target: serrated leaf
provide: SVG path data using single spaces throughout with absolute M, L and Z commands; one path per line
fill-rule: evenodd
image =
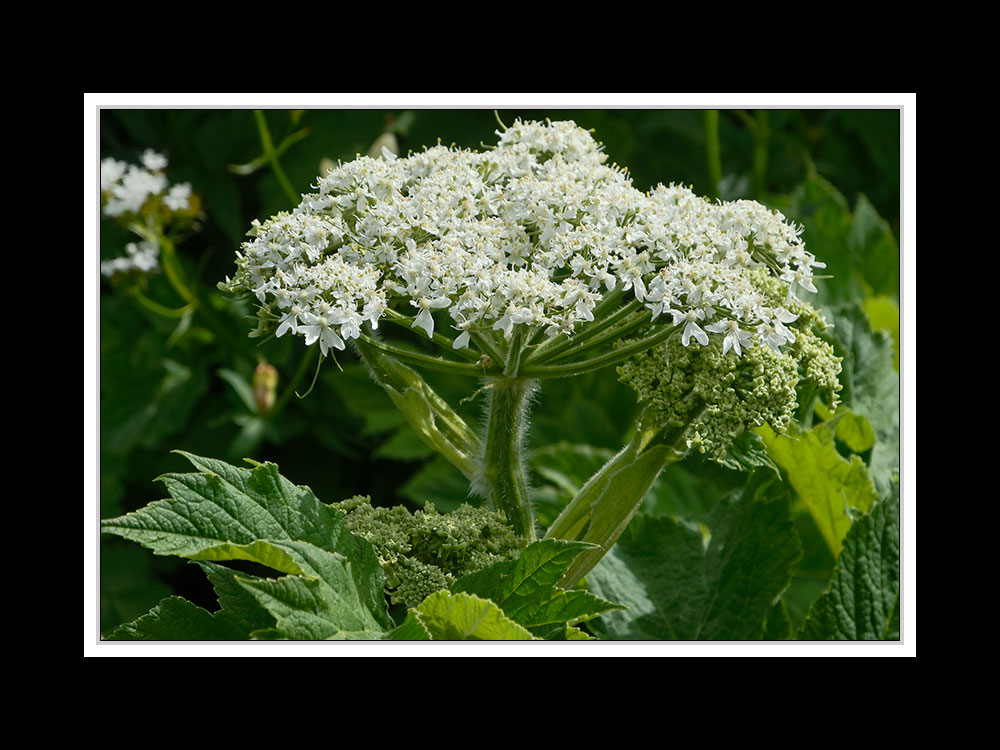
M 778 474 L 779 470 L 768 454 L 766 446 L 758 433 L 748 430 L 744 430 L 735 438 L 723 457 L 719 461 L 723 466 L 738 471 L 751 472 L 759 468 L 767 468 Z
M 320 502 L 309 488 L 291 484 L 272 463 L 257 464 L 251 469 L 232 466 L 222 461 L 182 453 L 201 473 L 169 474 L 161 478 L 171 496 L 119 518 L 102 521 L 102 530 L 131 539 L 162 555 L 170 554 L 202 561 L 248 560 L 291 575 L 277 580 L 236 576 L 231 581 L 246 589 L 278 623 L 271 637 L 370 637 L 393 627 L 385 604 L 383 572 L 370 543 L 349 533 L 340 512 Z
M 502 610 L 493 602 L 465 592 L 455 593 L 440 591 L 426 598 L 413 612 L 415 617 L 431 636 L 432 640 L 443 641 L 480 640 L 493 641 L 524 640 L 537 640 L 529 631 L 506 616 Z
M 737 640 L 757 638 L 774 601 L 787 587 L 802 551 L 784 501 L 726 500 L 714 509 L 703 526 L 696 528 L 670 518 L 637 515 L 619 541 L 586 578 L 591 592 L 629 606 L 627 610 L 607 613 L 588 625 L 602 637 L 625 640 Z
M 846 460 L 837 450 L 835 440 L 835 426 L 822 422 L 806 432 L 794 426 L 786 434 L 776 435 L 766 424 L 759 429 L 775 462 L 787 472 L 790 481 L 810 513 L 834 555 L 839 555 L 843 538 L 851 527 L 853 513 L 865 513 L 877 499 L 874 483 L 862 459 L 857 454 Z
M 291 575 L 276 579 L 247 578 L 235 577 L 236 582 L 245 587 L 276 620 L 276 625 L 268 634 L 268 638 L 278 637 L 297 640 L 370 640 L 382 638 L 386 629 L 363 605 L 352 582 L 350 568 L 343 557 L 314 547 L 309 553 L 312 563 L 309 567 L 315 575 Z M 298 547 L 313 546 L 299 542 Z
M 275 620 L 251 593 L 235 579 L 239 577 L 244 579 L 253 578 L 246 574 L 216 563 L 205 561 L 195 561 L 204 572 L 214 588 L 221 609 L 214 617 L 231 622 L 232 627 L 239 630 L 244 638 L 248 638 L 256 631 L 274 628 Z
M 899 509 L 898 488 L 894 485 L 894 491 L 854 524 L 846 538 L 827 592 L 813 605 L 797 637 L 802 640 L 899 640 Z
M 175 641 L 238 640 L 246 637 L 230 621 L 219 618 L 207 611 L 180 597 L 172 596 L 164 599 L 149 612 L 132 622 L 121 625 L 106 636 L 107 640 Z
M 895 353 L 891 337 L 884 331 L 873 332 L 866 315 L 858 304 L 832 310 L 828 315 L 834 324 L 833 341 L 836 353 L 843 358 L 840 380 L 843 386 L 842 401 L 853 413 L 864 416 L 868 420 L 876 438 L 869 460 L 870 469 L 880 497 L 887 496 L 891 484 L 898 475 L 900 464 L 899 425 L 900 413 L 900 383 L 899 374 L 894 365 Z
M 431 635 L 427 627 L 422 624 L 418 618 L 414 609 L 407 610 L 407 616 L 400 625 L 389 632 L 386 637 L 387 640 L 406 641 L 426 641 L 431 640 Z
M 518 559 L 497 564 L 460 579 L 453 587 L 454 592 L 470 592 L 496 602 L 507 616 L 527 628 L 534 629 L 556 625 L 561 632 L 566 626 L 580 623 L 621 606 L 605 600 L 587 591 L 562 589 L 557 586 L 576 557 L 585 550 L 593 549 L 595 545 L 558 539 L 545 539 L 533 543 L 524 549 Z

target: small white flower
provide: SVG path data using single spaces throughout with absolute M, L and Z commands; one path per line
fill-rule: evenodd
M 418 301 L 410 301 L 412 305 L 419 308 L 420 310 L 411 327 L 425 330 L 429 338 L 433 338 L 434 320 L 430 310 L 448 307 L 451 303 L 450 299 L 446 297 L 439 297 L 431 299 L 422 296 Z
M 168 193 L 163 200 L 165 205 L 173 211 L 179 211 L 189 209 L 189 201 L 191 194 L 191 187 L 189 183 L 180 183 L 171 187 Z
M 102 160 L 100 164 L 100 171 L 101 191 L 103 192 L 111 189 L 121 178 L 126 172 L 128 165 L 123 161 L 119 161 L 109 157 Z
M 151 171 L 158 171 L 162 170 L 167 166 L 168 162 L 165 156 L 151 149 L 146 149 L 142 155 L 141 160 L 144 166 Z
M 345 343 L 332 328 L 329 320 L 324 316 L 317 316 L 308 312 L 303 312 L 302 317 L 307 324 L 298 328 L 298 332 L 304 334 L 306 346 L 310 346 L 319 341 L 322 356 L 326 356 L 331 347 L 342 351 L 345 347 Z
M 752 334 L 741 330 L 737 321 L 732 319 L 721 320 L 706 326 L 706 330 L 715 333 L 726 333 L 723 343 L 723 354 L 726 354 L 731 349 L 735 351 L 738 356 L 742 356 L 742 347 L 747 346 L 751 343 L 753 338 Z
M 289 311 L 283 317 L 280 321 L 275 333 L 276 337 L 280 337 L 290 330 L 294 334 L 298 334 L 298 320 L 302 312 L 301 308 L 297 305 L 292 305 Z
M 776 325 L 780 325 L 780 322 L 776 324 L 770 324 L 766 322 L 761 322 L 757 328 L 757 334 L 760 339 L 776 353 L 780 353 L 780 347 L 790 340 L 783 332 L 778 330 Z M 790 332 L 782 326 L 782 328 L 786 333 Z
M 695 338 L 701 345 L 708 345 L 708 338 L 706 333 L 696 322 L 705 318 L 705 313 L 703 309 L 699 308 L 694 308 L 686 313 L 671 310 L 674 320 L 674 325 L 677 326 L 684 322 L 685 327 L 682 333 L 682 344 L 688 347 L 691 337 Z

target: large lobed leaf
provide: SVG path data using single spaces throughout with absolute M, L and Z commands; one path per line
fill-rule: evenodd
M 617 544 L 587 577 L 590 590 L 602 597 L 628 605 L 629 610 L 605 613 L 591 625 L 602 635 L 615 640 L 738 640 L 759 638 L 766 619 L 769 632 L 778 624 L 771 612 L 773 604 L 789 584 L 793 570 L 803 553 L 784 500 L 771 500 L 747 497 L 720 503 L 702 524 L 691 524 L 669 518 L 638 514 Z
M 790 482 L 813 518 L 834 556 L 840 553 L 842 541 L 851 526 L 853 515 L 863 513 L 870 509 L 877 498 L 876 489 L 867 467 L 859 456 L 853 455 L 847 460 L 838 451 L 835 443 L 836 427 L 828 423 L 821 423 L 807 431 L 794 426 L 786 433 L 777 435 L 766 424 L 759 429 L 774 461 L 786 471 Z
M 121 517 L 102 521 L 102 530 L 137 542 L 161 555 L 174 555 L 200 561 L 247 560 L 288 575 L 272 579 L 243 574 L 208 562 L 201 563 L 219 594 L 222 609 L 210 620 L 173 600 L 165 600 L 157 607 L 155 629 L 152 620 L 140 620 L 116 630 L 110 637 L 145 637 L 166 633 L 171 619 L 205 625 L 220 620 L 226 628 L 204 627 L 201 631 L 205 639 L 227 637 L 334 638 L 379 637 L 393 626 L 385 605 L 382 569 L 369 543 L 349 533 L 338 511 L 320 502 L 307 487 L 296 486 L 280 475 L 275 465 L 266 463 L 247 469 L 188 454 L 183 454 L 200 472 L 160 477 L 171 496 Z M 182 629 L 187 637 L 198 631 L 190 623 Z

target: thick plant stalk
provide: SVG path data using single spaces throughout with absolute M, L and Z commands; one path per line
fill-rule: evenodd
M 488 499 L 492 507 L 503 512 L 516 533 L 531 542 L 536 538 L 534 519 L 523 461 L 523 439 L 527 424 L 528 405 L 536 387 L 535 381 L 522 378 L 499 377 L 488 381 L 488 397 L 487 426 L 480 474 L 475 484 L 476 489 Z
M 683 440 L 687 427 L 668 429 L 644 427 L 643 418 L 640 418 L 636 434 L 624 448 L 591 477 L 548 529 L 545 537 L 589 542 L 599 546 L 594 549 L 585 551 L 576 557 L 559 585 L 569 589 L 589 572 L 617 541 L 641 505 L 643 500 L 656 478 L 664 467 L 683 458 L 686 451 Z

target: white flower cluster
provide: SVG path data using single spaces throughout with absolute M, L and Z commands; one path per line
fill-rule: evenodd
M 652 319 L 669 312 L 687 344 L 692 340 L 706 345 L 708 332 L 725 336 L 725 347 L 738 353 L 755 339 L 776 349 L 793 338 L 788 309 L 771 307 L 749 278 L 749 270 L 764 263 L 787 284 L 789 301 L 804 291 L 814 291 L 811 269 L 824 266 L 805 250 L 797 229 L 776 212 L 754 202 L 711 203 L 682 186 L 659 186 L 648 194 L 637 190 L 624 170 L 608 165 L 600 144 L 572 122 L 517 122 L 502 133 L 495 149 L 479 152 L 436 146 L 400 159 L 384 149 L 382 158 L 360 157 L 328 172 L 294 210 L 255 226 L 237 259 L 238 271 L 229 288 L 254 293 L 262 304 L 261 319 L 279 321 L 276 334 L 301 334 L 309 345 L 318 341 L 324 353 L 359 335 L 361 323 L 377 324 L 388 304 L 401 299 L 414 313 L 412 326 L 434 335 L 436 310 L 446 310 L 455 331 L 454 348 L 468 347 L 471 334 L 512 336 L 515 326 L 544 327 L 546 335 L 572 334 L 579 323 L 593 320 L 594 307 L 612 291 L 623 290 L 650 309 Z
M 149 272 L 158 269 L 159 246 L 149 241 L 143 241 L 139 243 L 127 243 L 126 248 L 126 255 L 109 260 L 102 261 L 100 265 L 102 275 L 110 277 L 117 273 L 122 273 L 132 271 Z
M 117 217 L 127 213 L 138 213 L 151 196 L 161 196 L 164 204 L 173 212 L 188 209 L 192 186 L 187 183 L 176 184 L 168 189 L 168 181 L 163 172 L 168 163 L 166 157 L 148 148 L 141 157 L 142 166 L 132 165 L 109 157 L 102 160 L 100 166 L 101 192 L 109 194 L 102 213 L 110 217 Z

